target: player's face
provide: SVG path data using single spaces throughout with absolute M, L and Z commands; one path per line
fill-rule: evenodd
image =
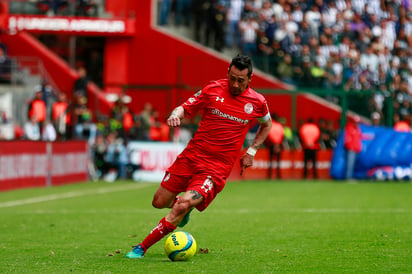
M 251 81 L 251 76 L 249 79 L 248 74 L 248 69 L 246 68 L 242 70 L 240 70 L 234 66 L 232 66 L 229 71 L 228 73 L 229 87 L 229 92 L 234 96 L 240 95 L 244 91 L 245 91 L 248 86 L 250 81 Z

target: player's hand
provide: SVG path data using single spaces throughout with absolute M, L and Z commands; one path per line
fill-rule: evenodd
M 181 123 L 181 122 L 180 118 L 176 115 L 172 114 L 172 116 L 171 114 L 167 120 L 167 122 L 168 126 L 173 127 L 179 127 Z
M 240 158 L 240 164 L 241 170 L 240 175 L 242 176 L 245 169 L 253 165 L 253 161 L 254 157 L 246 153 Z

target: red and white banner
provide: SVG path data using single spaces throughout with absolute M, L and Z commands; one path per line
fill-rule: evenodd
M 184 149 L 183 145 L 173 143 L 153 142 L 131 142 L 128 146 L 131 164 L 136 165 L 140 165 L 141 169 L 137 170 L 133 175 L 133 179 L 140 181 L 160 182 L 163 178 L 165 170 L 172 164 L 178 154 Z M 246 170 L 242 176 L 240 176 L 240 167 L 239 162 L 236 162 L 228 180 L 235 181 L 246 179 L 250 180 L 261 179 L 277 179 L 276 167 L 277 163 L 273 158 L 272 163 L 272 171 L 269 178 L 269 151 L 266 149 L 260 149 L 256 155 L 254 161 L 254 165 Z M 303 151 L 297 150 L 295 151 L 283 151 L 281 155 L 280 168 L 280 179 L 303 179 Z M 317 171 L 318 179 L 330 179 L 329 171 L 332 154 L 332 150 L 320 150 L 317 154 Z M 311 169 L 309 169 L 308 178 L 312 178 L 313 174 Z
M 272 159 L 272 169 L 269 177 L 269 168 L 270 164 L 269 157 L 269 150 L 265 149 L 260 149 L 255 157 L 253 166 L 245 170 L 242 177 L 240 174 L 240 167 L 239 163 L 236 163 L 228 180 L 233 180 L 233 181 L 245 179 L 252 180 L 257 179 L 303 179 L 304 162 L 303 161 L 303 150 L 287 151 L 282 151 L 280 159 L 280 178 L 277 175 L 277 163 L 275 159 Z M 317 171 L 318 179 L 331 179 L 329 172 L 333 151 L 334 150 L 319 150 L 317 153 Z M 311 162 L 308 166 L 308 179 L 313 178 L 313 172 Z
M 135 28 L 135 19 L 93 18 L 67 17 L 60 17 L 54 16 L 55 17 L 25 15 L 9 15 L 7 22 L 7 28 L 11 34 L 21 31 L 44 33 L 60 33 L 83 35 L 81 34 L 88 35 L 134 35 L 136 31 Z
M 175 160 L 178 154 L 182 152 L 185 146 L 181 144 L 162 142 L 130 142 L 127 147 L 129 152 L 130 162 L 133 165 L 140 166 L 141 168 L 135 171 L 133 175 L 133 179 L 139 181 L 156 182 L 160 182 L 163 178 L 165 171 Z
M 6 141 L 0 143 L 0 190 L 7 190 L 19 188 L 58 185 L 88 180 L 88 169 L 90 162 L 86 141 L 52 142 Z M 140 167 L 133 175 L 133 180 L 159 183 L 163 178 L 165 170 L 169 167 L 184 148 L 182 144 L 158 142 L 130 142 L 128 146 L 130 163 Z M 261 148 L 255 156 L 254 165 L 246 170 L 243 176 L 240 176 L 240 167 L 237 161 L 228 180 L 237 181 L 245 179 L 249 180 L 264 179 L 277 179 L 276 167 L 277 163 L 272 161 L 273 168 L 270 178 L 268 173 L 269 163 L 269 151 Z M 281 179 L 303 179 L 303 151 L 283 151 L 281 156 L 280 171 Z M 318 179 L 330 179 L 329 173 L 332 150 L 319 150 L 318 155 Z M 309 171 L 309 179 L 313 173 Z
M 52 146 L 50 166 L 50 170 L 51 180 L 50 184 L 55 185 L 59 185 L 68 183 L 72 182 L 87 181 L 88 179 L 88 169 L 90 161 L 88 151 L 88 147 L 87 142 L 81 141 L 72 141 L 68 142 L 60 142 L 50 143 Z
M 7 190 L 19 188 L 57 185 L 88 180 L 88 169 L 89 159 L 87 147 L 87 143 L 82 141 L 58 142 L 53 143 L 49 142 L 15 141 L 9 141 L 5 142 L 0 142 L 0 190 Z

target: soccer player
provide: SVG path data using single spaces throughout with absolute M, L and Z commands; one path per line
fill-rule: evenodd
M 272 126 L 271 117 L 265 98 L 249 87 L 252 76 L 252 60 L 247 56 L 237 55 L 230 63 L 227 75 L 228 79 L 213 81 L 203 88 L 181 105 L 175 108 L 167 120 L 169 127 L 178 127 L 185 115 L 193 115 L 199 111 L 203 112 L 199 128 L 184 150 L 167 170 L 161 183 L 153 198 L 152 205 L 156 208 L 171 208 L 170 212 L 156 225 L 143 241 L 134 247 L 125 257 L 130 258 L 142 258 L 150 247 L 179 226 L 183 226 L 188 222 L 190 213 L 193 208 L 202 211 L 206 209 L 216 196 L 223 188 L 242 147 L 251 122 L 256 118 L 260 125 L 252 144 L 240 159 L 241 176 L 246 168 L 252 166 L 254 157 L 259 147 L 266 139 Z

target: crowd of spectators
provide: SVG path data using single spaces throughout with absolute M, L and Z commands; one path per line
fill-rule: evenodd
M 310 88 L 317 90 L 324 90 L 323 96 L 339 104 L 339 98 L 334 91 L 338 90 L 350 92 L 352 97 L 348 104 L 356 111 L 371 118 L 371 113 L 379 113 L 382 123 L 389 120 L 383 120 L 387 101 L 391 103 L 394 111 L 393 124 L 399 119 L 411 122 L 412 82 L 412 3 L 406 0 L 385 1 L 381 0 L 235 0 L 161 0 L 160 4 L 161 10 L 159 24 L 183 24 L 178 18 L 187 18 L 184 22 L 195 30 L 194 37 L 196 41 L 221 51 L 225 48 L 234 49 L 253 57 L 255 66 L 285 82 L 296 86 L 301 89 Z
M 97 16 L 97 4 L 95 0 L 36 0 L 32 1 L 27 1 L 33 3 L 34 3 L 40 13 L 50 16 L 59 15 L 63 15 L 86 16 Z

